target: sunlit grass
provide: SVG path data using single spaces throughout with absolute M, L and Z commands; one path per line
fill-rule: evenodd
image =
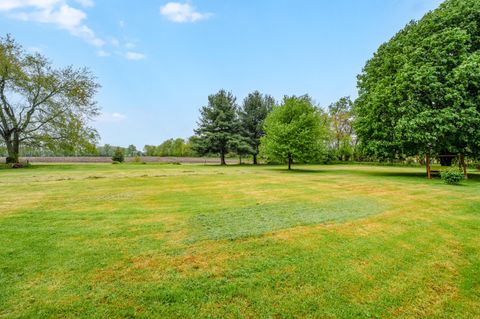
M 37 165 L 29 169 L 0 171 L 0 317 L 13 318 L 69 317 L 92 318 L 138 317 L 142 318 L 189 317 L 235 318 L 239 317 L 410 318 L 480 318 L 480 176 L 475 175 L 461 186 L 446 186 L 439 180 L 427 181 L 422 170 L 413 168 L 355 166 L 305 166 L 289 173 L 282 167 L 175 165 L 110 165 L 106 164 L 58 165 Z

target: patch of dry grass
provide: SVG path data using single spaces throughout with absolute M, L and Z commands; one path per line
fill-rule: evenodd
M 145 318 L 174 317 L 270 318 L 275 317 L 369 318 L 480 318 L 480 243 L 477 238 L 480 227 L 480 184 L 476 175 L 461 187 L 443 185 L 439 180 L 427 181 L 417 168 L 355 166 L 307 166 L 290 173 L 280 167 L 177 165 L 138 165 L 78 164 L 35 166 L 29 170 L 0 170 L 0 185 L 3 191 L 0 203 L 0 283 L 0 317 L 46 318 L 55 317 L 141 317 Z

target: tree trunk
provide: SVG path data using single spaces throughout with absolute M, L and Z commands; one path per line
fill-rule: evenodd
M 243 156 L 239 155 L 239 165 L 242 165 L 242 157 Z
M 288 170 L 291 170 L 292 161 L 292 157 L 290 154 L 288 157 Z
M 428 179 L 431 179 L 430 161 L 430 154 L 428 154 L 426 155 L 426 159 L 425 161 L 427 173 Z
M 468 179 L 468 174 L 465 160 L 465 156 L 464 154 L 460 154 L 460 164 L 464 174 L 465 179 Z
M 222 151 L 221 156 L 221 165 L 226 165 L 225 156 L 225 155 Z
M 19 140 L 18 136 L 14 136 L 13 138 L 7 138 L 5 141 L 7 147 L 7 151 L 8 155 L 6 159 L 6 163 L 8 164 L 12 164 L 19 163 Z
M 257 158 L 257 154 L 255 154 L 257 153 L 253 154 L 253 164 L 256 165 L 258 164 Z

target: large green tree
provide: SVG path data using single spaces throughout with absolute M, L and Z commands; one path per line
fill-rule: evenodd
M 261 138 L 261 150 L 271 159 L 285 161 L 288 165 L 288 169 L 290 170 L 294 161 L 299 162 L 307 162 L 319 159 L 326 149 L 325 142 L 328 136 L 328 122 L 325 114 L 318 108 L 314 106 L 310 97 L 306 95 L 299 97 L 293 96 L 284 98 L 282 104 L 274 107 L 266 118 L 264 127 L 266 135 Z
M 27 52 L 9 36 L 0 39 L 0 139 L 5 144 L 8 153 L 7 162 L 15 163 L 19 161 L 20 145 L 35 145 L 43 148 L 79 150 L 86 149 L 94 149 L 94 143 L 98 137 L 96 131 L 87 125 L 90 119 L 98 114 L 99 109 L 93 98 L 99 87 L 91 73 L 85 69 L 75 69 L 71 67 L 58 69 L 53 67 L 50 61 L 38 53 L 32 54 Z
M 241 125 L 241 132 L 245 139 L 243 144 L 241 143 L 236 144 L 242 150 L 246 151 L 250 148 L 250 152 L 253 156 L 253 163 L 257 165 L 258 161 L 257 159 L 259 152 L 260 140 L 264 133 L 263 125 L 268 114 L 272 109 L 275 104 L 275 100 L 271 96 L 262 94 L 258 91 L 251 93 L 244 99 L 243 104 L 239 112 L 239 117 Z M 244 143 L 248 144 L 249 148 L 244 145 Z
M 427 14 L 419 21 L 414 21 L 409 24 L 389 41 L 381 46 L 372 59 L 368 61 L 358 78 L 359 96 L 355 103 L 356 123 L 355 128 L 364 152 L 380 157 L 391 158 L 422 154 L 427 156 L 443 154 L 460 154 L 465 172 L 464 155 L 478 155 L 480 147 L 480 114 L 479 87 L 480 61 L 480 0 L 447 0 L 436 10 Z
M 195 151 L 201 155 L 210 154 L 216 154 L 220 155 L 221 165 L 226 165 L 225 156 L 231 150 L 231 146 L 239 139 L 239 133 L 240 125 L 237 114 L 238 108 L 235 96 L 231 93 L 221 89 L 219 92 L 208 97 L 208 105 L 201 108 L 200 112 L 201 116 L 198 123 L 198 127 L 195 131 L 196 137 L 194 147 Z

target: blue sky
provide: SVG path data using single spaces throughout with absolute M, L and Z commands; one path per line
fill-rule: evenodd
M 178 2 L 155 0 L 130 1 L 124 0 L 0 0 L 0 28 L 3 34 L 9 33 L 28 50 L 41 52 L 59 66 L 71 65 L 91 68 L 102 87 L 97 97 L 103 113 L 94 123 L 102 138 L 101 143 L 120 145 L 134 144 L 141 148 L 146 144 L 158 144 L 169 137 L 190 137 L 200 114 L 197 109 L 206 104 L 207 96 L 223 88 L 234 93 L 240 103 L 245 95 L 254 90 L 270 94 L 278 100 L 284 95 L 309 94 L 323 107 L 343 96 L 356 96 L 356 76 L 381 43 L 389 39 L 410 20 L 419 18 L 440 4 L 440 0 L 196 0 Z

